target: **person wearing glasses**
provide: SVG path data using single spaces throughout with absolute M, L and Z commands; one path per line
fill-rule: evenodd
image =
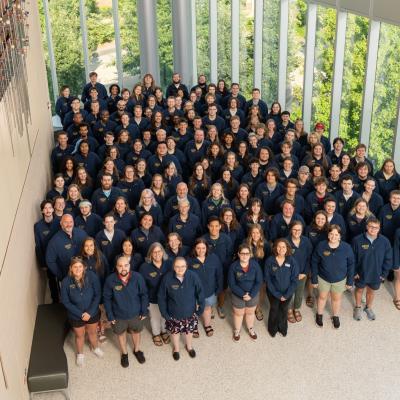
M 166 328 L 170 333 L 173 346 L 173 359 L 177 362 L 180 358 L 179 350 L 180 346 L 180 335 L 183 334 L 185 338 L 185 347 L 190 357 L 195 359 L 196 353 L 192 346 L 193 332 L 198 328 L 198 316 L 203 314 L 205 306 L 205 301 L 203 288 L 200 279 L 196 273 L 188 269 L 187 261 L 182 257 L 176 257 L 173 263 L 173 270 L 163 276 L 158 294 L 158 305 L 162 316 L 166 321 Z
M 98 357 L 103 357 L 104 352 L 100 349 L 97 336 L 97 326 L 100 319 L 100 312 L 99 307 L 101 296 L 101 287 L 99 279 L 94 272 L 87 270 L 86 266 L 80 257 L 73 257 L 69 265 L 68 274 L 63 280 L 61 286 L 61 301 L 67 310 L 68 318 L 75 334 L 76 358 L 76 362 L 77 366 L 84 366 L 84 357 L 83 350 L 85 339 L 85 333 L 87 332 L 89 340 L 93 353 Z
M 126 257 L 122 256 L 117 259 L 115 272 L 107 277 L 104 287 L 103 296 L 104 304 L 108 320 L 110 321 L 114 332 L 117 336 L 121 354 L 121 366 L 127 368 L 129 365 L 127 346 L 127 332 L 131 334 L 133 343 L 133 353 L 139 363 L 142 364 L 146 361 L 144 355 L 140 348 L 141 332 L 143 329 L 143 320 L 147 317 L 149 302 L 146 284 L 142 276 L 137 272 L 130 270 L 130 263 Z
M 284 338 L 287 334 L 288 326 L 287 316 L 291 298 L 297 287 L 299 276 L 299 268 L 296 260 L 292 255 L 292 250 L 290 244 L 286 239 L 281 238 L 274 241 L 272 250 L 273 254 L 266 260 L 264 270 L 264 277 L 267 287 L 267 293 L 270 305 L 270 310 L 268 320 L 268 331 L 271 337 L 275 337 L 278 331 Z
M 238 259 L 231 264 L 228 274 L 228 285 L 232 292 L 233 322 L 234 327 L 233 336 L 233 341 L 237 343 L 240 339 L 240 333 L 244 317 L 245 319 L 250 339 L 257 340 L 257 335 L 254 329 L 255 311 L 257 305 L 259 301 L 259 294 L 262 281 L 262 272 L 260 267 L 256 260 L 252 258 L 251 247 L 247 244 L 240 244 L 238 252 Z

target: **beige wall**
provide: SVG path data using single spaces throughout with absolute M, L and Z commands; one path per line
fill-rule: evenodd
M 1 181 L 0 212 L 1 227 L 0 232 L 0 319 L 0 353 L 8 386 L 7 390 L 0 369 L 0 400 L 21 400 L 29 398 L 25 379 L 25 374 L 28 364 L 37 304 L 43 300 L 43 281 L 35 263 L 34 248 L 33 225 L 40 216 L 38 207 L 47 188 L 50 177 L 49 172 L 49 151 L 52 145 L 52 133 L 47 86 L 41 41 L 37 2 L 28 2 L 29 12 L 29 32 L 30 44 L 27 59 L 29 96 L 32 120 L 27 132 L 20 132 L 15 128 L 10 131 L 5 128 L 5 116 L 6 108 L 4 102 L 0 103 L 0 177 Z

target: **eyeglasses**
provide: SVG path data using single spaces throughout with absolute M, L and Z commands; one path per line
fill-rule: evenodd
M 250 256 L 250 253 L 248 252 L 242 252 L 240 253 L 239 254 L 239 255 L 248 256 Z

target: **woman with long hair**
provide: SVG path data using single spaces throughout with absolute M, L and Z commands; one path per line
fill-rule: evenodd
M 78 185 L 74 184 L 72 184 L 68 187 L 66 201 L 65 213 L 71 214 L 74 218 L 79 214 L 79 204 L 82 199 L 82 196 L 80 191 Z
M 235 198 L 232 200 L 231 205 L 233 209 L 238 220 L 241 220 L 243 214 L 249 210 L 250 204 L 251 193 L 249 187 L 246 183 L 241 183 L 238 187 Z
M 223 188 L 224 194 L 227 199 L 227 200 L 232 201 L 236 194 L 238 189 L 239 185 L 236 179 L 233 178 L 232 173 L 230 169 L 224 166 L 221 170 L 221 178 L 216 183 L 220 183 Z
M 242 228 L 237 220 L 236 215 L 233 209 L 228 207 L 221 210 L 220 220 L 222 228 L 221 231 L 229 236 L 232 242 L 235 253 L 237 251 L 238 247 L 242 242 L 244 238 L 244 233 Z
M 134 166 L 130 165 L 126 165 L 124 169 L 124 173 L 121 180 L 118 181 L 117 186 L 122 192 L 127 199 L 130 209 L 135 209 L 137 205 L 140 198 L 140 193 L 144 190 L 145 186 L 142 180 L 137 175 Z
M 75 159 L 71 156 L 65 156 L 62 161 L 60 170 L 63 175 L 65 181 L 65 185 L 68 186 L 71 184 L 75 176 L 76 164 Z
M 77 167 L 76 171 L 76 175 L 73 181 L 73 183 L 77 185 L 81 193 L 83 199 L 90 199 L 94 190 L 93 183 L 92 179 L 91 178 L 84 167 Z
M 368 220 L 371 217 L 375 217 L 368 207 L 368 202 L 362 198 L 358 198 L 354 203 L 353 207 L 350 211 L 347 217 L 347 237 L 347 241 L 351 243 L 352 239 L 361 234 L 365 232 Z M 344 236 L 343 240 L 346 239 Z
M 268 231 L 268 218 L 267 214 L 263 210 L 262 202 L 259 198 L 255 197 L 255 198 L 250 199 L 249 210 L 242 215 L 241 220 L 241 224 L 245 231 L 246 236 L 251 226 L 255 224 L 259 224 L 262 228 L 264 234 Z
M 130 270 L 133 271 L 138 271 L 140 266 L 143 262 L 144 261 L 142 256 L 139 252 L 138 253 L 134 247 L 133 241 L 130 237 L 126 237 L 122 242 L 121 247 L 121 251 L 117 259 L 121 256 L 126 257 L 130 265 Z
M 123 231 L 128 236 L 137 225 L 137 222 L 135 214 L 129 207 L 127 199 L 123 196 L 118 196 L 116 200 L 113 208 L 114 218 L 116 222 L 115 228 Z
M 223 192 L 223 186 L 219 183 L 214 183 L 211 187 L 210 192 L 206 199 L 202 204 L 202 222 L 204 227 L 207 226 L 208 220 L 211 216 L 215 216 L 219 217 L 222 209 L 230 206 L 229 202 L 226 198 Z
M 206 173 L 203 166 L 199 161 L 194 166 L 193 173 L 189 179 L 188 187 L 189 191 L 189 194 L 197 199 L 199 203 L 203 202 L 207 196 L 210 190 L 211 184 L 211 179 Z
M 165 181 L 164 181 L 162 176 L 159 174 L 154 174 L 152 178 L 152 182 L 150 188 L 150 189 L 153 193 L 156 201 L 160 206 L 163 210 L 165 205 L 165 204 L 169 196 L 170 192 Z M 174 192 L 171 193 L 175 193 L 175 190 Z
M 157 202 L 155 198 L 154 193 L 149 189 L 144 189 L 141 194 L 140 199 L 135 211 L 138 219 L 140 219 L 140 216 L 144 213 L 150 213 L 153 217 L 153 221 L 155 225 L 161 227 L 163 222 L 163 215 L 162 210 L 160 206 Z
M 385 203 L 389 202 L 389 196 L 391 191 L 399 189 L 400 183 L 400 176 L 397 172 L 395 163 L 393 159 L 388 158 L 384 160 L 381 168 L 375 175 L 377 182 L 379 194 L 381 195 Z
M 209 162 L 210 166 L 212 183 L 216 181 L 220 175 L 220 170 L 224 163 L 224 156 L 223 149 L 221 145 L 217 143 L 212 143 L 209 147 L 207 151 L 207 158 Z

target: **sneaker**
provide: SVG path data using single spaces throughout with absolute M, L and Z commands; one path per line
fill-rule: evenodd
M 353 316 L 354 320 L 359 321 L 362 319 L 362 311 L 361 306 L 355 307 L 354 306 Z
M 368 320 L 372 320 L 371 321 L 376 319 L 376 317 L 375 313 L 372 311 L 373 310 L 367 307 L 366 308 L 365 306 L 364 311 L 367 315 Z
M 340 327 L 340 321 L 338 316 L 332 316 L 331 318 L 333 325 L 334 328 L 337 329 Z
M 121 357 L 121 365 L 123 368 L 127 368 L 129 365 L 129 363 L 128 354 L 122 354 Z
M 189 350 L 186 346 L 186 349 L 188 353 L 191 358 L 195 358 L 196 357 L 196 353 L 194 349 L 193 348 Z
M 78 353 L 76 356 L 76 364 L 78 367 L 82 367 L 84 364 L 84 354 Z
M 234 342 L 238 342 L 240 339 L 240 331 L 238 330 L 234 330 L 233 335 L 233 340 Z
M 174 350 L 173 354 L 173 358 L 176 362 L 177 361 L 180 359 L 180 355 L 179 352 L 175 352 Z
M 219 318 L 223 319 L 225 318 L 225 314 L 223 308 L 221 307 L 217 307 L 217 311 Z
M 142 351 L 136 351 L 136 352 L 134 351 L 133 353 L 139 363 L 141 364 L 145 363 L 145 359 L 144 354 Z
M 96 347 L 98 348 L 93 349 L 93 353 L 99 358 L 102 358 L 104 356 L 104 352 L 99 348 L 101 347 Z
M 317 313 L 316 316 L 315 321 L 317 326 L 321 328 L 323 327 L 323 315 Z
M 250 335 L 251 339 L 255 340 L 257 339 L 257 335 L 254 330 L 254 328 L 249 328 L 248 333 L 249 331 L 249 337 Z

